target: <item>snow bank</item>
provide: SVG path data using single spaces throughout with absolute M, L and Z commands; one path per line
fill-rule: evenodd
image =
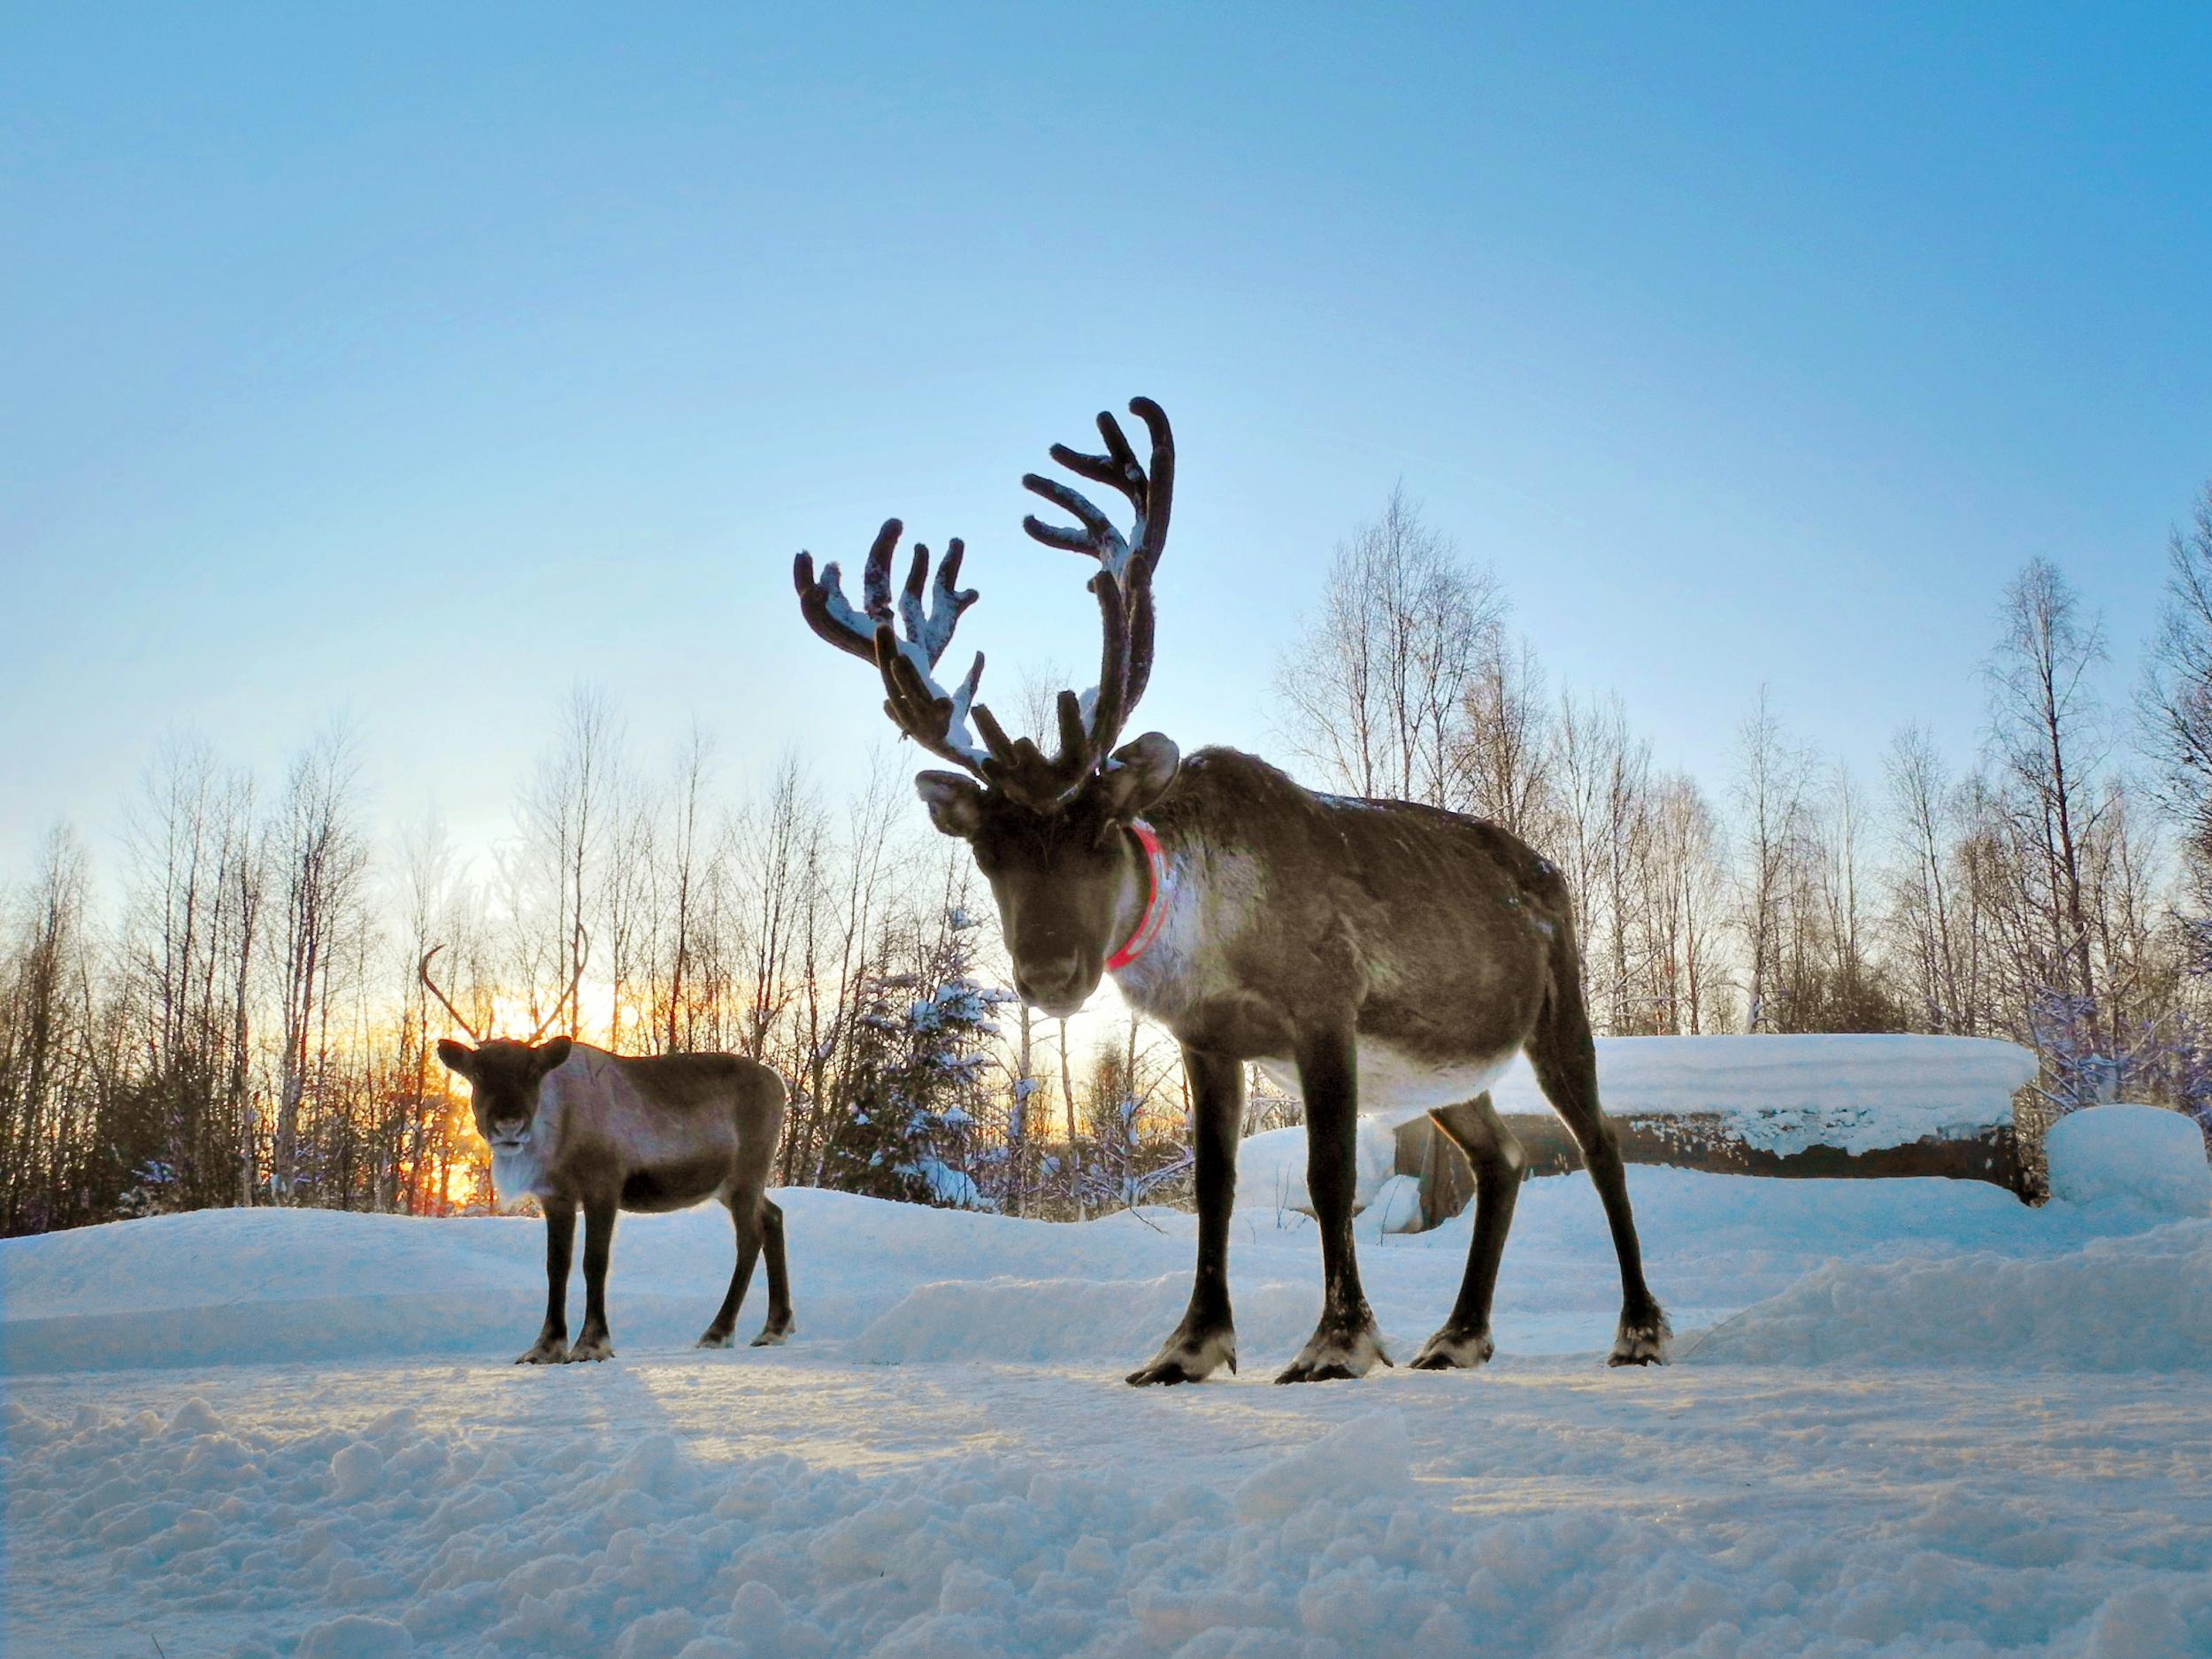
M 1308 1149 L 1306 1128 L 1302 1124 L 1248 1137 L 1239 1145 L 1236 1206 L 1238 1210 L 1278 1210 L 1312 1214 L 1306 1180 Z M 1389 1124 L 1364 1116 L 1357 1120 L 1356 1146 L 1357 1161 L 1354 1202 L 1356 1212 L 1368 1207 L 1394 1172 L 1396 1155 L 1395 1131 Z
M 1419 1180 L 1415 1176 L 1394 1174 L 1380 1185 L 1366 1210 L 1366 1225 L 1361 1230 L 1379 1235 L 1415 1232 L 1421 1225 L 1421 1205 Z
M 509 1360 L 534 1337 L 542 1310 L 542 1223 L 505 1217 L 435 1221 L 314 1210 L 214 1210 L 0 1241 L 0 1374 L 354 1360 L 415 1354 Z M 800 1353 L 833 1348 L 872 1363 L 982 1361 L 1079 1365 L 1115 1377 L 1148 1357 L 1183 1311 L 1195 1249 L 1194 1217 L 1165 1209 L 1118 1213 L 1078 1226 L 792 1188 L 778 1194 L 785 1210 Z M 1932 1179 L 1770 1181 L 1636 1165 L 1628 1173 L 1652 1283 L 1684 1333 L 1782 1292 L 1828 1263 L 1978 1248 L 2029 1259 L 2077 1251 L 2093 1239 L 2141 1232 L 2157 1217 L 2136 1205 L 2054 1205 L 2032 1210 L 1995 1187 Z M 1586 1176 L 1532 1179 L 1522 1191 L 1501 1275 L 1495 1330 L 1504 1353 L 1588 1352 L 1606 1347 L 1618 1307 L 1618 1277 L 1601 1209 Z M 734 1251 L 726 1210 L 710 1205 L 671 1215 L 621 1218 L 609 1294 L 617 1349 L 624 1358 L 689 1350 L 726 1288 Z M 1230 1263 L 1242 1358 L 1268 1375 L 1305 1340 L 1320 1309 L 1318 1242 L 1311 1220 L 1295 1210 L 1253 1207 L 1236 1214 Z M 1466 1213 L 1427 1234 L 1386 1231 L 1405 1188 L 1391 1183 L 1356 1224 L 1363 1278 L 1393 1356 L 1402 1359 L 1434 1329 L 1456 1293 L 1472 1228 Z M 757 1275 L 739 1335 L 756 1330 L 765 1290 Z M 738 1350 L 722 1363 L 759 1364 L 764 1355 Z M 580 1317 L 581 1283 L 572 1282 L 572 1317 Z
M 2146 1105 L 2112 1104 L 2078 1110 L 2058 1120 L 2047 1133 L 2045 1143 L 2053 1198 L 2073 1204 L 2125 1202 L 2176 1217 L 2201 1217 L 2212 1210 L 2212 1165 L 2208 1165 L 2205 1139 L 2193 1120 L 2177 1112 Z
M 1996 1040 L 1922 1035 L 1730 1035 L 1708 1037 L 1598 1038 L 1596 1044 L 1601 1095 L 1607 1110 L 1617 1118 L 1719 1114 L 1745 1143 L 1784 1156 L 1822 1144 L 1855 1154 L 1939 1136 L 1972 1135 L 2011 1121 L 2011 1094 L 2036 1076 L 2037 1063 L 2028 1049 Z M 1519 1056 L 1492 1090 L 1493 1102 L 1502 1113 L 1543 1113 L 1549 1110 L 1525 1056 Z
M 1694 1363 L 1803 1366 L 1963 1364 L 2001 1369 L 2202 1372 L 2212 1368 L 2212 1220 L 2172 1225 L 2139 1236 L 2101 1240 L 2055 1258 L 2024 1260 L 1985 1251 L 1870 1263 L 1834 1263 L 1816 1271 L 1779 1296 L 1755 1305 L 1713 1330 L 1688 1356 Z

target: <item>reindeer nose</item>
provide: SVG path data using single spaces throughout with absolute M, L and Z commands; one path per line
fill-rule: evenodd
M 527 1125 L 526 1118 L 519 1114 L 497 1116 L 494 1118 L 491 1125 L 494 1134 L 502 1137 L 516 1137 L 523 1133 Z
M 1082 955 L 1071 951 L 1033 959 L 1017 977 L 1017 987 L 1029 1002 L 1049 1011 L 1073 1002 L 1086 970 Z

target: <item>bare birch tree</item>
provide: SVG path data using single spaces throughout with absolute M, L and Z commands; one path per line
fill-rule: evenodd
M 279 1202 L 293 1202 L 300 1177 L 299 1130 L 303 1103 L 328 1061 L 330 1021 L 336 979 L 367 924 L 364 905 L 370 849 L 357 817 L 357 743 L 349 728 L 335 725 L 296 757 L 269 836 L 269 858 L 284 902 L 276 964 L 280 1004 L 279 1077 L 271 1171 L 273 1189 Z
M 2193 907 L 2200 917 L 2212 915 L 2212 485 L 2208 485 L 2196 503 L 2189 528 L 2173 532 L 2168 547 L 2164 603 L 2147 656 L 2145 680 L 2138 699 L 2148 750 L 2158 765 L 2164 803 L 2182 827 L 2191 879 Z
M 553 913 L 541 920 L 522 893 L 515 895 L 516 954 L 524 981 L 534 988 L 541 975 L 556 987 L 570 987 L 552 1010 L 530 1009 L 532 1019 L 552 1016 L 555 1029 L 574 1037 L 581 1034 L 580 986 L 590 918 L 600 909 L 603 857 L 613 827 L 621 732 L 611 705 L 603 691 L 580 684 L 572 689 L 561 706 L 560 728 L 552 747 L 543 755 L 522 803 L 533 865 L 531 887 L 542 880 Z M 549 964 L 541 949 L 546 936 L 553 942 Z
M 1505 606 L 1494 577 L 1471 566 L 1449 540 L 1426 525 L 1401 487 L 1394 489 L 1379 518 L 1336 548 L 1317 614 L 1308 620 L 1278 672 L 1275 688 L 1294 749 L 1319 766 L 1327 783 L 1354 794 L 1452 804 L 1463 745 L 1468 694 L 1486 640 L 1499 626 Z
M 1962 825 L 1955 789 L 1925 727 L 1912 725 L 1897 732 L 1885 762 L 1893 854 L 1889 883 L 1889 925 L 1893 957 L 1901 960 L 1916 1018 L 1926 1030 L 1939 1033 L 1978 1034 L 1973 945 L 1978 936 L 1968 896 L 1962 889 L 1956 848 Z
M 2101 624 L 2083 615 L 2078 597 L 2056 567 L 2037 557 L 2007 586 L 2000 615 L 2000 641 L 1988 663 L 1990 752 L 2001 784 L 1998 798 L 2028 887 L 2025 901 L 2040 915 L 2042 938 L 2032 947 L 2047 1040 L 2039 1044 L 2049 1060 L 2062 1048 L 2081 1064 L 2110 1053 L 2110 1035 L 2100 1003 L 2093 925 L 2085 899 L 2085 842 L 2098 831 L 2105 798 L 2098 780 L 2107 741 L 2091 671 L 2105 656 Z M 2061 1086 L 2071 1092 L 2104 1086 L 2078 1079 Z
M 1555 770 L 1556 741 L 1547 701 L 1543 672 L 1528 641 L 1494 626 L 1485 631 L 1464 694 L 1463 719 L 1451 806 L 1501 825 L 1540 851 L 1554 846 L 1563 831 Z
M 1806 796 L 1813 764 L 1810 756 L 1789 744 L 1762 686 L 1754 710 L 1740 729 L 1734 790 L 1742 824 L 1738 920 L 1747 957 L 1746 1032 L 1778 1029 L 1780 1024 L 1770 999 L 1776 987 L 1795 868 L 1803 853 Z

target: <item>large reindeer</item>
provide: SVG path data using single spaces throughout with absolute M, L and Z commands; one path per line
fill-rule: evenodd
M 765 1251 L 770 1300 L 766 1324 L 753 1346 L 780 1344 L 793 1333 L 781 1211 L 764 1194 L 785 1118 L 785 1088 L 774 1071 L 749 1059 L 719 1052 L 625 1057 L 561 1036 L 539 1043 L 551 1015 L 526 1040 L 481 1039 L 429 975 L 435 947 L 418 964 L 420 980 L 478 1046 L 442 1039 L 436 1047 L 442 1064 L 470 1082 L 475 1125 L 492 1149 L 495 1189 L 503 1204 L 536 1196 L 547 1223 L 548 1306 L 541 1334 L 517 1363 L 542 1364 L 612 1358 L 605 1288 L 617 1211 L 663 1212 L 716 1198 L 730 1210 L 735 1226 L 738 1261 L 726 1298 L 697 1346 L 727 1348 L 757 1259 Z M 578 1209 L 585 1215 L 586 1317 L 573 1348 L 567 1344 L 566 1294 Z
M 1168 530 L 1175 463 L 1171 429 L 1158 404 L 1141 398 L 1129 405 L 1151 436 L 1148 472 L 1110 414 L 1098 416 L 1104 455 L 1052 446 L 1056 464 L 1126 496 L 1135 518 L 1127 541 L 1094 503 L 1062 483 L 1031 474 L 1024 486 L 1078 519 L 1077 529 L 1024 520 L 1035 541 L 1094 558 L 1104 646 L 1095 689 L 1058 695 L 1056 752 L 1009 736 L 976 696 L 984 657 L 949 690 L 933 674 L 974 593 L 956 588 L 964 546 L 955 539 L 931 579 L 928 550 L 919 546 L 895 606 L 891 566 L 902 526 L 887 521 L 868 554 L 861 611 L 844 598 L 838 570 L 798 555 L 794 573 L 804 618 L 823 639 L 878 667 L 892 720 L 914 741 L 962 770 L 922 772 L 916 786 L 939 830 L 966 840 L 995 897 L 1018 991 L 1048 1016 L 1072 1015 L 1110 971 L 1125 997 L 1179 1039 L 1194 1101 L 1199 1229 L 1195 1282 L 1185 1318 L 1131 1384 L 1194 1382 L 1237 1360 L 1225 1265 L 1246 1061 L 1296 1087 L 1307 1104 L 1310 1190 L 1318 1220 L 1326 1294 L 1317 1328 L 1278 1382 L 1360 1377 L 1386 1356 L 1360 1284 L 1351 1225 L 1357 1113 L 1402 1122 L 1426 1112 L 1471 1162 L 1478 1196 L 1472 1242 L 1458 1302 L 1412 1363 L 1420 1368 L 1473 1367 L 1490 1358 L 1492 1294 L 1525 1158 L 1486 1093 L 1516 1053 L 1525 1049 L 1549 1102 L 1577 1138 L 1610 1223 L 1624 1294 L 1610 1363 L 1663 1361 L 1670 1327 L 1646 1283 L 1615 1130 L 1601 1110 L 1567 890 L 1556 868 L 1498 826 L 1422 805 L 1319 795 L 1252 756 L 1209 748 L 1181 762 L 1176 745 L 1156 732 L 1114 747 L 1149 677 L 1153 640 L 1152 581 Z

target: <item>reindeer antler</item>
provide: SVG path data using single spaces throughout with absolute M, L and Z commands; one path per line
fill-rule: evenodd
M 441 944 L 434 947 L 422 956 L 419 964 L 419 976 L 425 988 L 442 1004 L 457 1024 L 465 1032 L 472 1041 L 480 1045 L 483 1040 L 470 1022 L 466 1020 L 430 976 L 429 965 L 434 956 L 446 947 Z
M 553 1002 L 551 1010 L 525 1041 L 526 1045 L 534 1045 L 546 1030 L 557 1018 L 562 1005 L 572 996 L 579 987 L 589 954 L 591 944 L 588 933 L 581 935 L 582 947 L 578 955 L 576 970 L 570 984 Z
M 429 971 L 430 961 L 446 947 L 441 944 L 425 953 L 419 964 L 419 977 L 426 989 L 442 1003 L 454 1020 L 471 1039 L 480 1046 L 485 1040 L 432 979 Z M 526 1045 L 534 1044 L 557 1016 L 561 1007 L 579 987 L 590 949 L 589 937 L 587 933 L 583 938 L 583 948 L 579 956 L 576 972 L 570 984 L 552 1005 L 552 1010 L 525 1041 Z
M 867 555 L 859 611 L 846 600 L 837 564 L 825 565 L 818 580 L 810 554 L 797 554 L 793 570 L 803 615 L 816 633 L 833 646 L 876 664 L 887 691 L 886 710 L 900 729 L 923 747 L 1030 805 L 1045 810 L 1067 800 L 1100 768 L 1148 682 L 1153 641 L 1151 578 L 1164 548 L 1171 505 L 1175 452 L 1164 411 L 1150 399 L 1136 398 L 1129 407 L 1146 425 L 1152 442 L 1148 472 L 1110 412 L 1097 417 L 1106 452 L 1094 457 L 1056 443 L 1050 457 L 1067 470 L 1119 490 L 1135 511 L 1128 541 L 1096 506 L 1064 484 L 1033 474 L 1024 476 L 1025 487 L 1075 516 L 1083 528 L 1061 527 L 1025 517 L 1024 529 L 1046 545 L 1090 554 L 1101 567 L 1087 586 L 1099 602 L 1103 633 L 1099 683 L 1083 697 L 1065 689 L 1057 697 L 1058 749 L 1048 759 L 1032 738 L 1010 739 L 976 695 L 985 660 L 979 652 L 964 680 L 949 691 L 932 675 L 961 616 L 979 595 L 956 588 L 964 545 L 955 538 L 931 580 L 928 549 L 918 545 L 895 614 L 905 634 L 895 627 L 889 572 L 903 526 L 887 519 Z M 982 743 L 968 729 L 972 715 Z
M 903 531 L 900 519 L 886 520 L 870 550 L 864 572 L 864 611 L 856 611 L 842 593 L 840 566 L 828 563 L 817 580 L 811 555 L 803 551 L 795 559 L 794 575 L 803 616 L 817 634 L 840 649 L 877 664 L 887 692 L 886 711 L 904 733 L 941 757 L 978 773 L 988 757 L 968 731 L 968 718 L 985 662 L 979 652 L 964 680 L 949 693 L 932 675 L 962 615 L 979 595 L 955 588 L 965 549 L 960 538 L 952 539 L 931 580 L 928 548 L 918 544 L 896 609 L 906 637 L 895 630 L 890 588 L 891 561 Z
M 1024 530 L 1043 544 L 1092 556 L 1101 567 L 1087 585 L 1100 603 L 1102 634 L 1099 683 L 1081 698 L 1066 689 L 1058 695 L 1059 748 L 1048 760 L 1032 739 L 1009 740 L 985 707 L 974 710 L 991 757 L 987 776 L 995 785 L 1041 809 L 1066 800 L 1101 766 L 1149 682 L 1155 624 L 1150 580 L 1164 546 L 1172 501 L 1174 456 L 1171 429 L 1159 404 L 1141 396 L 1128 407 L 1148 427 L 1151 442 L 1150 472 L 1140 464 L 1118 420 L 1108 411 L 1096 417 L 1106 454 L 1091 456 L 1056 443 L 1049 452 L 1055 462 L 1082 477 L 1112 486 L 1129 501 L 1135 513 L 1130 538 L 1125 541 L 1102 511 L 1080 493 L 1037 473 L 1024 476 L 1024 488 L 1065 510 L 1081 522 L 1081 529 L 1049 525 L 1031 515 L 1024 519 Z

